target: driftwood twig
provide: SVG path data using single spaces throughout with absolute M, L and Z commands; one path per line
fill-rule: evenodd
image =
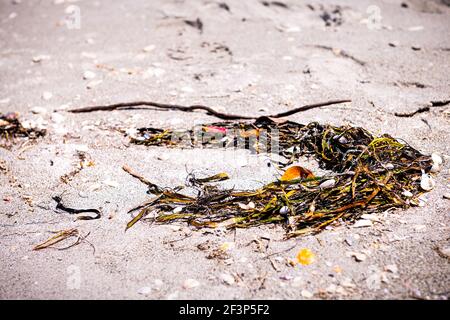
M 225 120 L 252 119 L 256 119 L 261 116 L 249 116 L 221 113 L 207 106 L 201 105 L 181 106 L 183 105 L 169 104 L 147 101 L 137 101 L 135 102 L 130 102 L 99 106 L 94 106 L 78 108 L 69 110 L 72 113 L 83 113 L 99 111 L 108 111 L 124 109 L 129 109 L 142 108 L 142 106 L 147 106 L 161 109 L 172 110 L 177 110 L 187 112 L 191 112 L 197 110 L 205 110 L 209 115 L 214 116 L 220 119 Z M 267 117 L 274 118 L 280 118 L 304 111 L 325 106 L 350 102 L 351 100 L 346 99 L 344 100 L 334 100 L 318 103 L 306 105 L 291 110 L 271 115 L 267 115 Z

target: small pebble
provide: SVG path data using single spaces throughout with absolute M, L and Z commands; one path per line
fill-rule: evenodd
M 443 196 L 444 199 L 449 199 L 450 201 L 450 193 L 445 193 Z

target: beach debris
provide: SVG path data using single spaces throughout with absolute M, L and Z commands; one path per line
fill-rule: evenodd
M 314 262 L 315 260 L 315 255 L 310 249 L 304 248 L 300 250 L 297 255 L 296 258 L 298 262 L 299 263 L 303 265 L 308 265 Z
M 125 110 L 142 109 L 145 107 L 152 107 L 148 110 L 153 110 L 156 108 L 166 110 L 176 110 L 186 112 L 191 112 L 197 110 L 202 110 L 207 112 L 207 114 L 218 118 L 224 120 L 255 119 L 259 118 L 261 116 L 252 116 L 229 114 L 221 112 L 210 107 L 202 105 L 195 105 L 187 106 L 149 101 L 136 101 L 132 102 L 127 102 L 108 105 L 104 105 L 84 107 L 68 110 L 68 112 L 75 113 L 83 113 L 101 111 Z M 323 102 L 304 105 L 287 111 L 265 116 L 269 118 L 280 118 L 289 116 L 301 112 L 317 108 L 351 102 L 349 99 L 343 99 L 339 100 L 332 100 Z
M 84 169 L 88 167 L 92 167 L 95 166 L 95 162 L 92 160 L 87 152 L 80 150 L 87 150 L 84 146 L 80 146 L 76 148 L 78 149 L 76 153 L 78 160 L 75 169 L 74 169 L 70 172 L 60 177 L 60 181 L 66 184 L 67 184 L 78 174 Z
M 4 114 L 0 113 L 0 146 L 4 147 L 8 147 L 14 142 L 16 138 L 21 138 L 36 139 L 45 136 L 47 131 L 40 123 L 34 122 L 36 123 L 28 122 L 24 121 L 24 122 L 19 121 L 19 114 L 15 112 L 12 112 Z
M 77 220 L 92 220 L 99 219 L 101 216 L 101 212 L 97 209 L 77 209 L 66 207 L 66 206 L 62 204 L 62 200 L 61 196 L 55 196 L 51 198 L 57 203 L 56 208 L 57 210 L 61 210 L 71 214 L 90 213 L 95 213 L 95 216 L 81 216 L 77 217 Z
M 42 243 L 35 246 L 32 250 L 36 251 L 48 248 L 53 248 L 59 250 L 65 250 L 75 246 L 79 244 L 84 241 L 91 245 L 95 253 L 95 247 L 91 243 L 86 240 L 87 236 L 91 233 L 89 233 L 84 236 L 82 236 L 76 227 L 71 229 L 54 232 L 52 232 L 56 234 Z M 63 247 L 54 247 L 54 245 L 63 241 L 70 238 L 76 238 L 75 242 L 67 246 Z
M 434 107 L 439 107 L 448 106 L 446 105 L 450 104 L 450 100 L 439 100 L 435 101 L 430 101 L 425 107 L 421 107 L 416 110 L 412 112 L 406 113 L 394 113 L 395 116 L 400 117 L 412 117 L 416 115 L 421 113 L 428 112 Z
M 423 171 L 422 172 L 421 180 L 420 184 L 421 188 L 425 191 L 429 191 L 433 189 L 435 186 L 435 182 L 432 177 Z
M 302 167 L 298 166 L 292 166 L 286 170 L 282 176 L 281 175 L 280 181 L 288 181 L 302 179 L 314 178 L 314 176 L 311 171 Z
M 384 212 L 390 208 L 406 208 L 419 202 L 424 192 L 432 189 L 435 181 L 428 175 L 433 163 L 432 158 L 387 134 L 375 136 L 361 127 L 321 125 L 315 122 L 305 125 L 290 121 L 276 121 L 267 117 L 261 117 L 253 122 L 223 122 L 204 124 L 195 129 L 180 132 L 169 129 L 149 128 L 138 128 L 136 136 L 130 138 L 132 143 L 153 146 L 188 148 L 245 148 L 254 153 L 269 153 L 273 142 L 272 132 L 276 131 L 278 152 L 286 161 L 277 163 L 280 168 L 287 168 L 281 178 L 254 190 L 223 189 L 215 183 L 229 176 L 224 173 L 203 179 L 197 179 L 190 175 L 186 186 L 171 188 L 158 186 L 145 179 L 141 180 L 149 186 L 148 192 L 154 198 L 139 207 L 140 213 L 131 221 L 131 225 L 153 211 L 155 223 L 168 223 L 182 220 L 197 228 L 243 228 L 271 223 L 284 225 L 287 232 L 286 236 L 291 237 L 318 232 L 333 224 L 338 224 L 344 221 L 356 222 L 354 227 L 368 227 L 373 225 L 371 213 Z M 320 167 L 329 171 L 319 176 L 304 168 L 292 165 L 303 156 L 316 158 Z M 194 195 L 179 192 L 186 187 L 194 190 Z M 173 213 L 175 207 L 182 207 L 179 212 Z M 223 134 L 229 139 L 223 141 Z

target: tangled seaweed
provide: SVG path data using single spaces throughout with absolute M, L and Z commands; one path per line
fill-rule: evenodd
M 4 140 L 7 142 L 13 139 L 18 138 L 24 138 L 24 137 L 32 139 L 38 138 L 43 136 L 46 134 L 46 130 L 42 130 L 34 128 L 25 128 L 19 120 L 17 113 L 7 113 L 5 114 L 0 114 L 0 140 Z
M 322 125 L 315 122 L 305 125 L 289 121 L 278 123 L 264 116 L 252 123 L 241 122 L 237 123 L 222 122 L 205 125 L 198 132 L 191 130 L 181 134 L 176 131 L 142 127 L 131 141 L 136 144 L 179 147 L 213 146 L 242 146 L 258 152 L 263 132 L 267 133 L 263 144 L 273 146 L 274 140 L 273 131 L 278 135 L 278 152 L 288 160 L 280 166 L 285 167 L 293 163 L 302 156 L 313 156 L 322 168 L 334 172 L 323 176 L 308 176 L 292 180 L 280 179 L 255 190 L 224 190 L 210 183 L 226 179 L 225 173 L 203 179 L 189 178 L 190 186 L 197 190 L 197 196 L 190 196 L 178 192 L 184 187 L 163 188 L 147 181 L 150 191 L 154 198 L 129 212 L 140 211 L 127 225 L 127 229 L 152 212 L 156 213 L 154 220 L 159 224 L 180 220 L 197 227 L 211 227 L 242 228 L 278 222 L 284 226 L 289 237 L 318 232 L 334 222 L 354 221 L 364 213 L 381 212 L 394 207 L 406 208 L 418 204 L 419 196 L 424 192 L 420 187 L 421 178 L 432 167 L 432 158 L 387 134 L 377 137 L 360 127 Z M 231 131 L 235 132 L 233 136 L 222 135 Z

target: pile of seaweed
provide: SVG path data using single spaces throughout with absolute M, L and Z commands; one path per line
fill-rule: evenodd
M 432 158 L 421 153 L 404 142 L 385 134 L 376 137 L 361 127 L 322 125 L 316 122 L 305 125 L 290 121 L 276 122 L 266 117 L 262 117 L 253 122 L 218 122 L 201 126 L 199 130 L 189 130 L 182 133 L 173 130 L 153 128 L 141 128 L 132 140 L 136 144 L 177 147 L 211 147 L 242 146 L 256 152 L 272 152 L 276 134 L 277 152 L 287 160 L 279 166 L 288 167 L 281 178 L 255 190 L 221 189 L 216 182 L 227 179 L 227 174 L 223 173 L 210 177 L 199 179 L 192 175 L 187 179 L 188 185 L 197 191 L 196 196 L 180 193 L 184 186 L 173 188 L 163 188 L 141 178 L 154 198 L 129 212 L 140 211 L 128 224 L 127 229 L 143 218 L 151 219 L 159 223 L 185 221 L 196 227 L 212 227 L 241 228 L 272 223 L 283 224 L 289 237 L 318 232 L 330 224 L 356 220 L 364 213 L 380 212 L 396 207 L 406 208 L 418 204 L 421 195 L 429 189 L 423 187 L 423 178 L 431 179 L 428 175 L 433 163 Z M 333 172 L 322 176 L 316 176 L 308 170 L 299 166 L 290 166 L 302 156 L 314 157 L 322 168 Z M 152 212 L 152 218 L 147 217 Z
M 4 142 L 0 141 L 3 145 L 11 141 L 16 138 L 24 138 L 35 139 L 44 136 L 47 130 L 35 128 L 27 128 L 19 121 L 19 117 L 18 113 L 11 112 L 4 114 L 0 114 L 0 140 L 4 140 Z

